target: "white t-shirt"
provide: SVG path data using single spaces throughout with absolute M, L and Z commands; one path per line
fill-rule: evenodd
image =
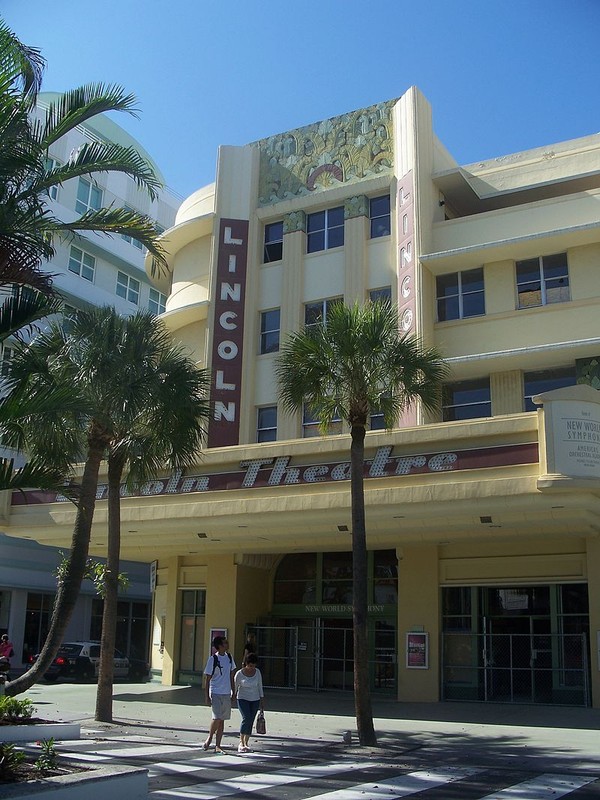
M 215 667 L 215 659 L 213 655 L 209 656 L 205 667 L 204 674 L 211 677 L 209 688 L 209 695 L 231 695 L 231 674 L 236 668 L 235 661 L 226 653 L 220 656 L 217 652 L 216 656 L 219 665 Z
M 237 672 L 235 676 L 235 689 L 237 698 L 250 701 L 258 700 L 264 697 L 262 681 L 262 676 L 260 671 L 257 667 L 253 676 L 249 676 L 245 675 L 242 669 Z

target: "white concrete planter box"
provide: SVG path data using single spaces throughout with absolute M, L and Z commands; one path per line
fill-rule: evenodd
M 31 724 L 9 725 L 0 725 L 0 742 L 7 743 L 34 742 L 52 738 L 58 741 L 80 739 L 80 723 L 33 723 Z
M 148 800 L 148 773 L 145 768 L 110 765 L 90 768 L 86 766 L 86 771 L 66 775 L 43 778 L 35 781 L 2 785 L 2 800 L 83 800 L 104 800 L 108 797 L 112 800 Z

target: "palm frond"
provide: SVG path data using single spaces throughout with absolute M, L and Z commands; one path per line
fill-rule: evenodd
M 0 458 L 0 490 L 17 490 L 34 489 L 67 493 L 71 493 L 65 483 L 65 473 L 46 463 L 43 459 L 33 459 L 20 468 L 15 468 L 13 459 Z
M 121 111 L 137 117 L 138 111 L 136 104 L 137 100 L 133 94 L 127 94 L 121 86 L 114 84 L 92 83 L 74 89 L 64 93 L 58 101 L 49 105 L 42 134 L 42 139 L 46 148 L 78 126 L 99 114 L 114 111 Z
M 124 208 L 100 208 L 102 209 L 89 211 L 72 222 L 66 222 L 54 221 L 52 229 L 56 232 L 64 232 L 91 231 L 108 235 L 121 234 L 130 236 L 143 244 L 156 260 L 160 269 L 167 269 L 167 261 L 165 251 L 158 240 L 159 234 L 154 222 L 150 217 Z
M 66 163 L 44 173 L 27 190 L 37 194 L 48 191 L 51 186 L 60 185 L 66 181 L 81 176 L 109 172 L 122 172 L 131 177 L 138 187 L 145 190 L 153 200 L 157 197 L 157 192 L 163 185 L 146 159 L 132 146 L 125 147 L 116 143 L 97 141 L 85 143 L 73 153 Z M 45 141 L 42 146 L 47 147 Z
M 0 20 L 0 73 L 4 75 L 13 75 L 15 79 L 21 81 L 24 94 L 33 100 L 39 91 L 41 84 L 42 75 L 45 65 L 45 61 L 38 49 L 24 45 L 8 27 L 4 22 Z
M 23 329 L 30 330 L 33 323 L 48 316 L 59 312 L 63 304 L 57 299 L 51 299 L 39 292 L 20 288 L 14 295 L 4 300 L 0 305 L 0 343 Z

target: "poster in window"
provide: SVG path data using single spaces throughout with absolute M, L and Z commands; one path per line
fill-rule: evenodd
M 209 650 L 212 656 L 217 652 L 213 645 L 213 641 L 215 637 L 219 636 L 227 638 L 227 628 L 210 628 Z
M 428 643 L 429 633 L 409 632 L 406 635 L 406 667 L 414 669 L 428 669 Z

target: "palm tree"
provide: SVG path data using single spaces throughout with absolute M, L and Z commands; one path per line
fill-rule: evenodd
M 324 324 L 315 325 L 291 334 L 282 347 L 276 368 L 280 399 L 285 410 L 292 413 L 306 407 L 319 419 L 321 431 L 326 433 L 333 419 L 342 419 L 350 426 L 351 438 L 351 508 L 352 522 L 354 685 L 356 718 L 360 744 L 372 746 L 377 743 L 373 722 L 368 664 L 367 614 L 367 559 L 364 484 L 364 441 L 370 414 L 377 410 L 382 412 L 387 429 L 397 424 L 400 413 L 418 399 L 427 410 L 437 407 L 441 385 L 447 370 L 436 349 L 422 347 L 417 339 L 403 335 L 399 330 L 397 309 L 388 302 L 378 302 L 348 307 L 340 302 L 333 305 Z
M 76 461 L 83 461 L 83 474 L 78 486 L 77 509 L 69 559 L 60 577 L 48 635 L 35 665 L 7 687 L 7 694 L 14 695 L 26 690 L 47 670 L 62 640 L 78 596 L 86 566 L 101 460 L 108 457 L 111 465 L 110 480 L 115 487 L 126 464 L 130 463 L 133 477 L 149 474 L 164 466 L 181 467 L 191 462 L 201 443 L 207 412 L 207 374 L 188 359 L 182 349 L 172 344 L 167 329 L 148 312 L 122 319 L 112 307 L 80 312 L 68 331 L 54 322 L 30 344 L 19 346 L 12 363 L 10 386 L 17 392 L 51 390 L 57 387 L 70 387 L 74 397 L 73 406 L 41 421 L 37 415 L 32 415 L 24 426 L 26 450 L 67 473 Z M 109 630 L 116 618 L 116 601 L 113 609 L 110 598 L 118 579 L 118 543 L 115 532 L 119 527 L 113 516 L 114 504 L 111 511 L 111 541 L 106 583 L 108 606 L 104 639 L 111 657 L 114 649 L 114 633 Z M 100 682 L 109 680 L 106 668 Z
M 133 363 L 150 362 L 154 367 L 140 378 L 141 385 L 148 383 L 137 404 L 133 402 L 123 409 L 122 418 L 114 419 L 115 437 L 108 453 L 108 541 L 99 678 L 95 720 L 106 722 L 112 721 L 113 653 L 115 648 L 119 578 L 121 485 L 125 469 L 129 467 L 126 484 L 130 491 L 155 476 L 168 462 L 172 469 L 184 469 L 195 461 L 209 413 L 207 398 L 209 389 L 207 373 L 196 369 L 177 347 L 172 345 L 164 328 L 158 330 L 151 314 L 138 314 L 130 323 L 132 330 L 129 359 Z

